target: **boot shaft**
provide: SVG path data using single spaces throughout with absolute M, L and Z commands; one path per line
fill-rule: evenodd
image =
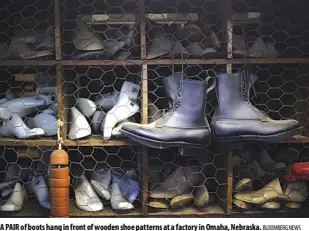
M 248 75 L 242 72 L 243 73 L 223 74 L 217 76 L 217 90 L 218 94 L 219 102 L 218 108 L 216 113 L 219 118 L 222 119 L 228 118 L 229 119 L 235 118 L 240 119 L 263 119 L 264 117 L 260 112 L 259 114 L 258 109 L 254 108 L 249 101 L 250 99 L 250 89 L 257 80 L 258 76 L 252 74 Z
M 241 99 L 247 101 L 249 101 L 250 95 L 249 93 L 251 88 L 257 80 L 258 76 L 251 74 L 247 75 L 243 72 L 239 72 L 241 73 L 223 74 L 217 76 L 218 82 L 217 80 L 217 85 L 219 96 L 220 103 L 225 101 L 232 102 L 237 99 L 237 100 Z
M 185 78 L 184 74 L 180 72 L 178 72 L 176 73 L 163 79 L 163 81 L 165 92 L 167 99 L 169 107 L 169 108 L 173 108 L 175 102 L 177 98 L 179 86 L 180 86 L 181 77 Z
M 166 126 L 184 128 L 195 128 L 208 127 L 208 125 L 204 115 L 206 98 L 206 84 L 204 81 L 192 80 L 184 80 L 180 82 L 179 87 L 177 91 L 177 95 L 173 104 L 174 105 L 173 109 L 167 117 L 162 119 L 163 120 L 158 121 L 157 126 Z

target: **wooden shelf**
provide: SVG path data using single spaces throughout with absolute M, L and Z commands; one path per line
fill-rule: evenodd
M 121 140 L 122 139 L 116 140 L 105 141 L 99 136 L 93 136 L 88 139 L 81 140 L 77 140 L 79 141 L 66 139 L 64 141 L 64 146 L 125 146 L 136 145 L 138 144 L 133 141 L 125 139 Z M 3 138 L 0 141 L 0 146 L 55 146 L 57 143 L 56 139 L 47 139 L 49 138 L 41 139 L 25 140 L 21 139 Z M 309 143 L 309 137 L 303 136 L 296 136 L 284 141 L 279 142 L 281 143 L 292 144 L 304 144 Z
M 294 143 L 296 144 L 309 143 L 309 137 L 303 136 L 296 136 L 291 138 L 280 142 L 281 143 L 293 144 Z
M 87 66 L 92 65 L 111 66 L 138 66 L 143 64 L 143 60 L 139 60 L 141 59 L 137 60 L 127 60 L 123 61 L 113 60 L 63 60 L 59 61 L 61 65 L 66 66 Z
M 292 209 L 282 208 L 273 210 L 271 209 L 259 209 L 245 210 L 241 210 L 237 208 L 234 209 L 236 210 L 231 213 L 231 217 L 269 217 L 267 218 L 274 217 L 300 217 L 307 217 L 309 210 L 307 209 L 299 208 L 301 209 Z
M 69 208 L 70 216 L 71 217 L 135 217 L 142 216 L 142 213 L 139 211 L 126 211 L 120 212 L 112 210 L 110 206 L 108 205 L 104 205 L 104 209 L 102 211 L 96 212 L 89 212 L 81 210 L 78 208 L 77 208 L 75 203 L 74 200 L 70 200 Z
M 64 142 L 64 146 L 127 146 L 133 145 L 137 144 L 130 140 L 116 140 L 104 141 L 102 137 L 98 136 L 96 136 L 91 137 L 91 138 L 83 140 L 73 140 L 65 139 Z
M 114 60 L 60 60 L 62 61 L 51 60 L 3 60 L 0 62 L 0 66 L 47 66 L 59 64 L 65 66 L 88 66 L 92 65 L 109 66 L 139 66 L 144 64 L 153 65 L 168 65 L 175 64 L 198 65 L 208 64 L 213 65 L 240 64 L 245 64 L 249 63 L 254 64 L 309 64 L 309 58 L 278 58 L 272 59 L 264 58 L 260 58 L 252 59 L 254 58 L 242 59 L 227 59 L 223 58 L 221 59 L 182 59 L 159 59 L 151 60 L 141 59 L 120 61 Z
M 48 66 L 55 65 L 60 61 L 52 60 L 0 60 L 0 65 L 3 66 Z
M 0 141 L 0 146 L 55 146 L 57 143 L 56 139 L 47 139 L 49 138 L 43 139 L 27 140 L 19 139 L 5 138 L 1 138 Z
M 169 59 L 149 60 L 145 60 L 145 63 L 149 65 L 158 65 L 179 64 L 196 65 L 209 64 L 217 65 L 234 64 L 245 64 L 249 63 L 256 64 L 294 64 L 309 63 L 309 58 L 278 58 L 274 59 L 260 58 L 255 59 L 251 58 L 249 59 L 183 59 L 185 60 L 177 59 Z
M 210 213 L 210 212 L 206 210 L 206 211 L 202 209 L 200 210 L 193 207 L 189 207 L 191 208 L 186 208 L 179 210 L 167 210 L 154 212 L 150 212 L 149 211 L 148 216 L 157 217 L 157 216 L 168 217 L 176 217 L 181 216 L 190 217 L 216 216 L 225 216 L 225 213 Z

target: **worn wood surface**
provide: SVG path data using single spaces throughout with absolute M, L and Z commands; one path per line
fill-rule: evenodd
M 64 142 L 64 146 L 126 146 L 135 145 L 135 143 L 133 141 L 129 140 L 114 140 L 104 141 L 102 137 L 100 136 L 92 136 L 92 137 L 79 140 L 73 140 L 65 139 Z
M 104 209 L 102 211 L 94 212 L 89 212 L 81 210 L 78 208 L 77 207 L 74 201 L 75 200 L 70 200 L 69 209 L 70 213 L 70 217 L 133 217 L 140 216 L 143 214 L 138 210 L 140 209 L 136 209 L 132 211 L 126 211 L 120 212 L 112 210 L 110 206 L 108 205 L 104 205 Z
M 226 212 L 228 215 L 231 214 L 232 210 L 233 192 L 233 152 L 229 152 L 227 153 L 228 163 L 228 169 L 227 174 L 228 172 L 227 179 L 228 184 L 227 191 L 227 203 Z
M 61 60 L 61 41 L 60 20 L 60 0 L 54 0 L 54 10 L 55 16 L 54 14 L 55 20 L 55 56 L 56 60 Z
M 48 138 L 36 139 L 27 140 L 8 138 L 1 138 L 0 141 L 0 146 L 54 146 L 57 144 L 56 137 L 52 138 Z
M 144 64 L 153 65 L 169 65 L 174 64 L 197 65 L 208 65 L 206 64 L 215 65 L 238 64 L 309 64 L 309 58 L 277 58 L 275 59 L 265 58 L 236 59 L 228 58 L 216 59 L 163 59 L 151 60 L 141 59 L 120 61 L 116 60 L 63 60 L 59 61 L 55 60 L 1 60 L 0 66 L 50 66 L 54 65 L 59 64 L 63 66 L 109 66 L 140 66 Z

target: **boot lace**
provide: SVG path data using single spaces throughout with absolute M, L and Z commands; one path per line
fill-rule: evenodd
M 248 81 L 247 78 L 247 73 L 243 72 L 240 72 L 241 78 L 241 86 L 243 98 L 253 109 L 255 111 L 259 114 L 268 118 L 268 115 L 264 112 L 255 107 L 250 101 L 248 90 L 249 91 Z M 252 86 L 254 93 L 254 97 L 256 97 L 256 93 L 254 85 Z

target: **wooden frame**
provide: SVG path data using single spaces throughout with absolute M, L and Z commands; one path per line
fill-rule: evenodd
M 256 59 L 233 59 L 232 54 L 232 28 L 233 24 L 231 11 L 231 0 L 220 0 L 219 5 L 225 16 L 222 27 L 225 31 L 224 35 L 227 40 L 227 58 L 221 59 L 186 59 L 182 60 L 168 59 L 146 60 L 146 18 L 144 0 L 139 1 L 140 6 L 139 19 L 140 17 L 141 58 L 137 60 L 116 61 L 114 60 L 62 60 L 61 50 L 60 17 L 60 0 L 54 0 L 55 26 L 55 51 L 56 53 L 55 60 L 2 60 L 0 65 L 5 66 L 56 66 L 58 107 L 58 118 L 65 122 L 67 121 L 64 115 L 62 80 L 62 68 L 65 66 L 127 66 L 140 66 L 142 79 L 141 84 L 142 118 L 142 123 L 148 124 L 148 65 L 165 65 L 176 64 L 199 65 L 205 64 L 220 65 L 226 65 L 226 72 L 231 73 L 233 64 L 242 64 L 246 63 L 259 64 L 309 64 L 309 58 L 288 58 L 268 59 L 264 58 Z M 199 217 L 211 216 L 212 217 L 224 216 L 224 214 L 218 215 L 213 215 L 205 213 L 192 209 L 185 212 L 173 212 L 169 211 L 156 213 L 149 213 L 147 204 L 148 202 L 148 162 L 147 153 L 148 151 L 146 147 L 139 147 L 139 154 L 138 165 L 142 173 L 141 180 L 143 194 L 142 195 L 142 207 L 140 212 L 137 212 L 119 215 L 111 211 L 105 211 L 100 213 L 92 214 L 86 212 L 76 211 L 73 209 L 71 216 L 129 216 L 171 217 L 176 216 Z M 136 145 L 133 141 L 115 141 L 105 142 L 100 139 L 94 138 L 86 141 L 72 141 L 64 138 L 64 146 L 123 146 Z M 227 157 L 228 166 L 227 171 L 226 202 L 225 215 L 232 215 L 233 171 L 232 164 L 233 152 L 228 152 Z M 10 139 L 0 139 L 0 146 L 55 146 L 57 143 L 55 139 L 21 140 Z M 305 137 L 299 136 L 281 143 L 309 143 L 309 137 Z M 66 132 L 64 127 L 61 135 L 65 137 Z

